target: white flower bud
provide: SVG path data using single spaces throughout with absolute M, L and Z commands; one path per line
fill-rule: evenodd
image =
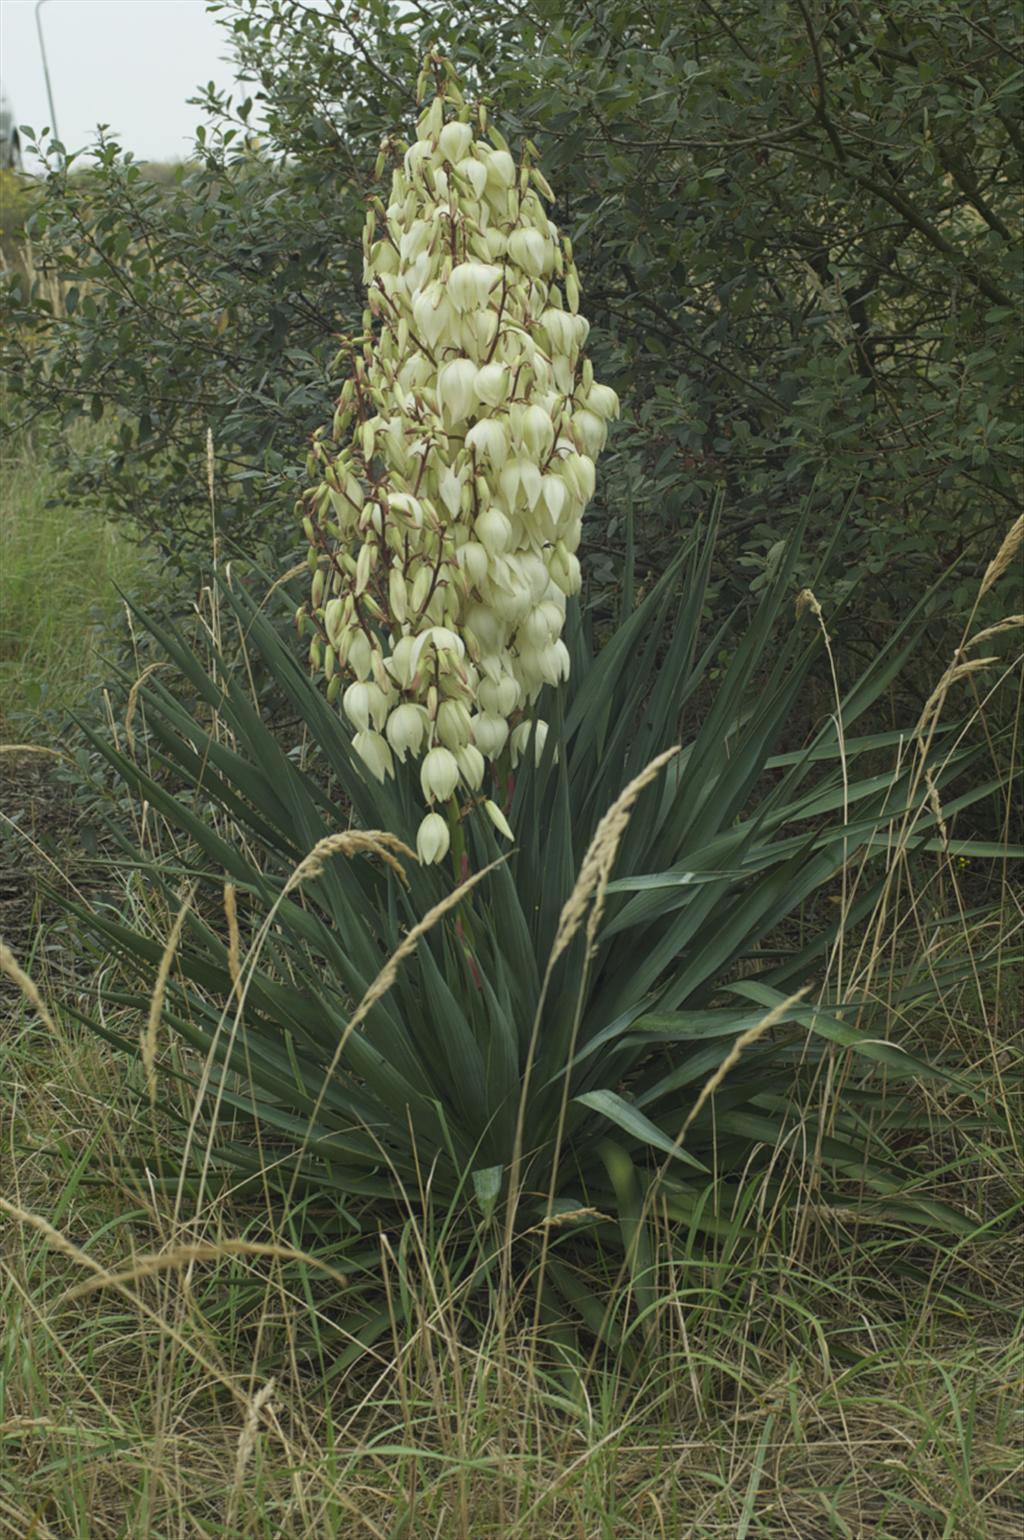
M 434 625 L 426 635 L 426 639 L 430 641 L 439 652 L 443 649 L 455 653 L 458 658 L 464 658 L 465 650 L 461 637 L 448 628 Z
M 372 666 L 372 657 L 370 644 L 364 633 L 360 630 L 354 633 L 349 642 L 347 652 L 347 665 L 351 672 L 355 674 L 357 680 L 364 680 L 370 677 Z
M 435 800 L 446 801 L 451 797 L 458 782 L 459 774 L 458 765 L 453 754 L 445 747 L 434 747 L 428 751 L 423 760 L 420 775 L 421 785 L 424 796 L 429 803 Z
M 554 439 L 554 429 L 549 415 L 541 406 L 534 404 L 527 406 L 523 414 L 521 430 L 522 440 L 528 450 L 535 460 L 543 460 L 551 450 Z
M 519 228 L 512 232 L 508 241 L 508 254 L 515 263 L 531 276 L 538 277 L 542 275 L 547 264 L 548 254 L 548 244 L 538 230 Z
M 489 557 L 486 549 L 480 542 L 468 541 L 461 546 L 457 554 L 457 558 L 459 565 L 465 573 L 468 581 L 472 586 L 478 588 L 487 578 L 489 567 Z
M 504 646 L 506 637 L 505 627 L 500 618 L 490 606 L 479 604 L 466 611 L 465 623 L 472 631 L 484 652 L 495 653 Z
M 498 226 L 491 225 L 485 233 L 485 240 L 491 259 L 497 261 L 507 253 L 507 237 Z
M 543 477 L 541 495 L 546 508 L 556 522 L 561 514 L 567 498 L 567 490 L 565 481 L 559 476 L 555 474 L 548 474 Z
M 426 220 L 418 219 L 405 231 L 401 234 L 399 241 L 399 255 L 401 263 L 406 264 L 414 262 L 428 247 L 433 231 L 431 224 Z M 382 247 L 388 243 L 381 242 Z
M 455 167 L 456 172 L 462 176 L 470 183 L 473 192 L 477 199 L 482 198 L 487 182 L 487 170 L 483 163 L 469 156 L 459 161 Z
M 435 812 L 431 812 L 424 817 L 417 830 L 416 844 L 419 861 L 426 865 L 439 863 L 444 860 L 450 846 L 450 836 L 448 826 L 443 816 Z
M 521 488 L 528 508 L 533 509 L 536 505 L 540 496 L 542 487 L 542 476 L 538 465 L 531 459 L 522 455 L 517 460 Z
M 494 265 L 473 261 L 461 262 L 453 268 L 448 284 L 448 294 L 456 310 L 460 312 L 476 310 L 485 305 L 490 293 L 501 282 L 501 269 Z
M 549 308 L 540 316 L 540 324 L 546 333 L 552 347 L 556 352 L 568 354 L 573 350 L 575 335 L 571 315 L 559 309 Z
M 472 744 L 465 744 L 454 751 L 462 780 L 469 789 L 475 791 L 481 787 L 485 771 L 485 761 L 481 752 Z
M 413 656 L 415 640 L 412 636 L 405 635 L 394 645 L 391 656 L 386 662 L 387 671 L 400 687 L 404 689 L 409 687 L 415 670 Z
M 329 601 L 325 607 L 324 614 L 324 625 L 330 642 L 333 647 L 338 648 L 342 627 L 344 623 L 344 604 L 340 598 L 334 598 Z
M 451 308 L 439 284 L 432 284 L 415 297 L 412 306 L 414 322 L 418 333 L 430 348 L 434 347 L 444 331 L 451 313 Z
M 439 479 L 438 488 L 441 499 L 448 511 L 453 517 L 457 515 L 461 508 L 463 484 L 461 478 L 452 470 L 447 467 Z
M 418 499 L 406 493 L 392 493 L 389 497 L 388 502 L 389 512 L 397 517 L 404 526 L 412 530 L 417 530 L 423 527 L 423 511 L 422 506 Z
M 498 679 L 482 679 L 477 690 L 477 696 L 485 713 L 508 717 L 516 708 L 519 702 L 521 692 L 518 683 L 512 675 L 504 674 Z
M 573 413 L 572 422 L 583 451 L 593 460 L 603 449 L 607 436 L 607 427 L 605 421 L 584 407 Z
M 376 683 L 369 683 L 364 686 L 367 693 L 367 701 L 370 719 L 377 730 L 381 732 L 387 719 L 391 704 L 388 694 Z M 388 676 L 384 675 L 385 681 Z
M 552 580 L 564 595 L 570 596 L 578 592 L 581 585 L 581 574 L 579 560 L 565 548 L 564 543 L 559 542 L 551 561 L 551 572 Z
M 421 116 L 417 128 L 417 137 L 419 141 L 427 143 L 428 149 L 432 149 L 441 131 L 443 122 L 443 103 L 441 97 L 437 95 Z
M 493 801 L 487 800 L 484 804 L 485 811 L 499 833 L 509 840 L 514 840 L 514 833 L 504 814 Z
M 590 388 L 586 397 L 586 408 L 603 419 L 618 418 L 620 410 L 619 398 L 613 388 L 595 383 Z
M 437 733 L 443 745 L 455 752 L 469 742 L 472 730 L 470 715 L 466 708 L 461 702 L 453 700 L 444 700 L 439 707 L 437 717 Z
M 462 421 L 474 406 L 476 367 L 472 360 L 461 357 L 446 364 L 439 370 L 437 394 L 442 411 L 453 424 Z
M 530 610 L 521 623 L 517 634 L 529 647 L 537 649 L 546 647 L 550 640 L 552 630 L 549 617 L 542 605 Z
M 486 161 L 488 181 L 501 188 L 509 189 L 514 185 L 516 178 L 515 165 L 510 154 L 506 150 L 495 149 L 488 152 Z
M 405 622 L 408 608 L 407 597 L 407 589 L 401 569 L 396 566 L 391 568 L 389 575 L 389 603 L 391 612 L 399 622 Z

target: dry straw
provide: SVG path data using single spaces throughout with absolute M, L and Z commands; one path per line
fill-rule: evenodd
M 979 601 L 1006 572 L 1024 543 L 1024 515 L 1020 515 L 1011 527 L 1003 541 L 996 555 L 986 570 L 979 591 Z
M 239 1439 L 234 1478 L 232 1498 L 232 1507 L 236 1501 L 241 1491 L 247 1466 L 257 1442 L 261 1419 L 266 1408 L 268 1418 L 272 1413 L 268 1405 L 275 1388 L 275 1380 L 271 1377 L 251 1399 Z
M 308 1127 L 310 1131 L 321 1106 L 329 1084 L 338 1066 L 350 1038 L 383 996 L 389 991 L 397 977 L 400 964 L 415 951 L 419 940 L 449 911 L 454 907 L 482 880 L 505 861 L 508 857 L 501 857 L 470 877 L 430 909 L 424 917 L 414 926 L 387 960 L 348 1020 L 324 1077 L 320 1091 L 309 1116 Z M 299 1152 L 300 1157 L 308 1145 L 309 1137 L 308 1133 Z
M 237 914 L 236 891 L 234 884 L 226 881 L 223 888 L 224 909 L 229 931 L 228 962 L 228 969 L 236 994 L 240 997 L 240 935 Z
M 1003 634 L 1009 631 L 1019 631 L 1024 630 L 1024 615 L 1014 615 L 1006 617 L 1002 620 L 984 629 L 966 642 L 961 650 L 965 652 L 973 650 L 996 635 Z
M 0 1196 L 0 1210 L 27 1228 L 35 1230 L 51 1247 L 119 1292 L 181 1350 L 194 1360 L 241 1405 L 248 1410 L 249 1400 L 232 1377 L 162 1315 L 94 1258 L 72 1242 L 44 1217 L 24 1209 Z
M 290 893 L 302 883 L 322 875 L 326 860 L 337 853 L 352 856 L 361 853 L 376 854 L 408 886 L 405 870 L 396 856 L 401 855 L 415 862 L 417 858 L 414 852 L 398 837 L 388 832 L 378 830 L 364 831 L 350 830 L 327 836 L 320 841 L 295 868 L 286 882 L 282 898 Z
M 703 1086 L 680 1131 L 673 1143 L 673 1154 L 682 1147 L 689 1129 L 705 1105 L 740 1059 L 745 1049 L 763 1036 L 774 1026 L 786 1019 L 791 1008 L 806 996 L 809 989 L 805 987 L 778 1004 L 761 1020 L 739 1036 L 723 1062 Z M 666 1161 L 659 1171 L 658 1180 L 668 1168 Z
M 147 1089 L 151 1104 L 156 1104 L 157 1084 L 155 1065 L 158 1032 L 170 971 L 194 890 L 194 886 L 190 890 L 175 919 L 160 961 L 146 1024 L 140 1036 L 141 1055 L 146 1078 Z
M 157 661 L 147 665 L 132 684 L 127 700 L 123 726 L 130 753 L 134 753 L 135 741 L 133 723 L 141 688 L 149 677 L 156 671 L 165 667 L 164 663 Z
M 607 887 L 623 833 L 627 826 L 635 803 L 641 793 L 658 775 L 663 767 L 681 751 L 678 744 L 655 757 L 641 773 L 628 784 L 600 821 L 582 864 L 573 890 L 563 907 L 547 967 L 541 1001 L 555 965 L 573 939 L 589 906 L 590 914 L 587 926 L 588 945 L 593 945 L 603 911 Z
M 278 1244 L 227 1239 L 214 1243 L 198 1243 L 176 1247 L 170 1250 L 141 1257 L 132 1267 L 115 1272 L 106 1272 L 71 1288 L 62 1297 L 66 1302 L 101 1289 L 135 1283 L 144 1278 L 189 1267 L 198 1262 L 217 1261 L 227 1257 L 249 1257 L 298 1262 L 322 1272 L 341 1285 L 347 1286 L 349 1278 L 327 1263 L 308 1253 Z
M 48 1010 L 36 985 L 20 966 L 10 948 L 0 941 L 0 971 L 16 985 L 50 1031 L 55 1036 L 59 1035 L 56 1025 Z
M 69 756 L 64 753 L 45 746 L 15 743 L 0 745 L 0 754 L 38 754 L 65 760 L 71 762 Z
M 281 903 L 303 883 L 321 875 L 328 859 L 337 853 L 352 857 L 358 854 L 376 855 L 403 880 L 407 881 L 399 856 L 415 861 L 415 853 L 396 835 L 382 830 L 349 830 L 330 835 L 319 841 L 292 872 L 261 925 L 238 975 L 233 992 L 236 1004 L 227 1051 L 228 1055 L 240 1028 L 248 989 L 264 945 Z M 313 1125 L 352 1033 L 360 1026 L 374 1006 L 392 986 L 402 961 L 414 951 L 421 936 L 506 858 L 501 858 L 465 881 L 423 917 L 386 962 L 349 1019 L 337 1045 L 307 1123 L 307 1132 L 295 1156 L 291 1190 L 298 1178 L 299 1163 L 310 1142 Z M 186 1155 L 196 1132 L 200 1110 L 218 1043 L 213 1041 L 194 1103 L 186 1144 Z M 207 1149 L 208 1158 L 223 1093 L 222 1083 L 217 1090 Z M 218 1037 L 227 1020 L 230 1003 L 225 1005 L 218 1027 Z M 178 1206 L 185 1189 L 179 1186 Z

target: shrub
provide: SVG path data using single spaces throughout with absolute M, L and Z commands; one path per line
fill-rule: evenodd
M 625 412 L 591 521 L 588 566 L 599 586 L 613 583 L 630 526 L 642 570 L 661 570 L 680 534 L 726 489 L 719 583 L 731 598 L 768 580 L 799 505 L 809 504 L 808 572 L 816 565 L 842 509 L 849 514 L 826 581 L 836 592 L 865 577 L 853 616 L 873 637 L 903 606 L 903 597 L 957 560 L 963 586 L 945 589 L 952 610 L 965 605 L 985 545 L 1020 496 L 1020 90 L 1009 7 L 956 8 L 928 0 L 829 11 L 778 5 L 697 6 L 683 21 L 671 5 L 640 9 L 621 0 L 579 10 L 540 0 L 507 12 L 477 3 L 396 14 L 384 0 L 310 7 L 295 0 L 225 0 L 217 8 L 262 113 L 258 148 L 250 132 L 250 103 L 208 93 L 199 164 L 161 199 L 143 197 L 132 164 L 108 142 L 86 183 L 51 173 L 38 235 L 50 263 L 93 284 L 96 314 L 52 329 L 35 365 L 14 359 L 14 387 L 33 411 L 47 400 L 55 424 L 69 411 L 113 410 L 125 419 L 119 454 L 84 468 L 97 493 L 175 533 L 172 555 L 207 537 L 202 484 L 206 427 L 212 427 L 220 460 L 224 528 L 279 533 L 293 485 L 290 452 L 328 394 L 328 332 L 358 326 L 356 251 L 367 173 L 381 136 L 412 118 L 411 82 L 424 43 L 438 40 L 514 131 L 532 135 L 559 200 L 555 218 L 573 242 L 596 332 L 595 368 L 622 396 Z

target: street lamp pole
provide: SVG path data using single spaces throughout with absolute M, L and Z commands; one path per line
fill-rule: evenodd
M 40 16 L 40 8 L 47 0 L 36 0 L 35 9 L 35 18 L 47 92 L 50 116 L 50 122 L 54 138 L 59 139 L 50 75 Z

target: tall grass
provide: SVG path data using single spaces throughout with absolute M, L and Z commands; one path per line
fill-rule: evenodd
M 118 603 L 116 587 L 134 587 L 145 562 L 140 548 L 98 513 L 56 498 L 43 458 L 29 441 L 6 446 L 0 474 L 0 736 L 7 739 L 37 735 L 34 720 L 40 712 L 66 710 L 80 699 L 94 668 L 97 647 Z M 98 431 L 85 425 L 77 431 L 84 435 Z
M 958 925 L 956 940 L 978 977 L 929 1005 L 901 1009 L 893 1027 L 976 1066 L 993 1066 L 983 1113 L 918 1091 L 918 1142 L 946 1197 L 977 1216 L 975 1236 L 950 1243 L 872 1227 L 800 1190 L 768 1208 L 758 1182 L 712 1241 L 664 1223 L 658 1226 L 656 1308 L 628 1334 L 631 1352 L 613 1357 L 527 1313 L 496 1309 L 465 1290 L 450 1232 L 409 1209 L 366 1213 L 358 1264 L 386 1286 L 390 1331 L 367 1352 L 347 1333 L 361 1291 L 351 1258 L 309 1243 L 318 1216 L 240 1205 L 227 1194 L 176 1212 L 155 1171 L 140 1181 L 128 1175 L 133 1154 L 152 1148 L 152 1115 L 142 1072 L 124 1082 L 116 1059 L 57 1010 L 51 1032 L 27 1008 L 14 1023 L 5 1051 L 9 1124 L 2 1151 L 0 1305 L 6 1325 L 0 1388 L 0 1515 L 7 1532 L 41 1539 L 215 1536 L 541 1540 L 548 1536 L 642 1540 L 842 1536 L 866 1540 L 1015 1540 L 1022 1505 L 1018 1246 L 1005 1218 L 1019 1200 L 1021 1117 L 1010 1090 L 1023 1060 L 1014 971 L 989 967 L 1016 915 L 992 912 L 984 921 Z M 914 970 L 924 987 L 935 958 L 918 956 Z M 610 1307 L 627 1318 L 626 1290 Z

